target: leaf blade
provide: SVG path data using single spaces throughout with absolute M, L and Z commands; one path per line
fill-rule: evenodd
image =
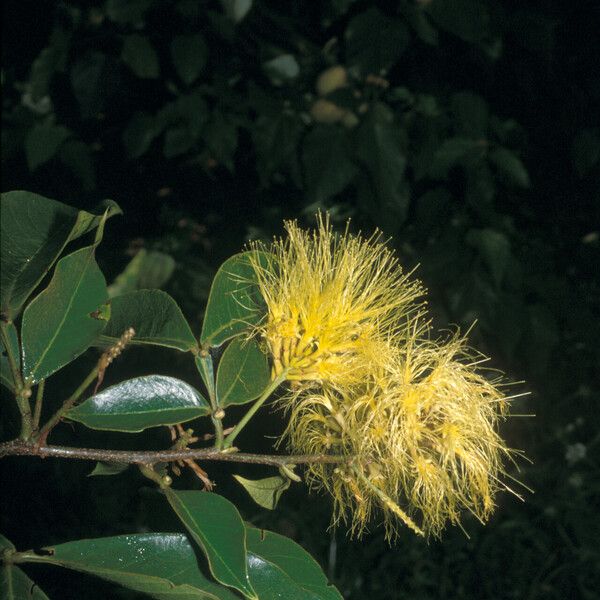
M 188 384 L 172 377 L 152 375 L 130 379 L 110 387 L 71 409 L 65 416 L 69 419 L 79 422 L 92 429 L 136 433 L 152 427 L 182 423 L 206 415 L 211 411 L 207 402 L 198 391 Z

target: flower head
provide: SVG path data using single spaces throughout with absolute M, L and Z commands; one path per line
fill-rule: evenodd
M 288 239 L 275 241 L 269 249 L 273 257 L 269 265 L 254 263 L 260 291 L 268 309 L 266 319 L 257 327 L 271 354 L 274 375 L 296 382 L 284 399 L 290 418 L 284 439 L 293 453 L 332 454 L 348 459 L 337 465 L 311 462 L 306 474 L 310 486 L 327 490 L 334 498 L 334 522 L 350 520 L 352 532 L 360 536 L 377 508 L 382 512 L 388 536 L 394 536 L 399 521 L 419 534 L 439 535 L 446 523 L 459 524 L 462 512 L 467 511 L 484 523 L 493 509 L 496 491 L 509 488 L 502 482 L 504 459 L 514 456 L 497 433 L 499 423 L 507 414 L 509 401 L 498 378 L 489 380 L 478 365 L 483 358 L 467 350 L 466 340 L 457 335 L 442 341 L 430 340 L 431 326 L 417 300 L 423 291 L 418 282 L 411 282 L 377 236 L 367 239 L 347 233 L 336 237 L 326 217 L 319 217 L 315 232 L 302 231 L 293 221 L 286 224 Z
M 318 228 L 313 232 L 301 230 L 295 222 L 286 222 L 287 238 L 276 240 L 268 249 L 273 258 L 267 268 L 257 260 L 254 264 L 260 292 L 267 306 L 267 318 L 258 328 L 272 355 L 274 375 L 279 375 L 285 370 L 287 380 L 346 384 L 360 379 L 373 368 L 386 348 L 388 337 L 406 326 L 415 311 L 415 301 L 422 293 L 421 285 L 402 272 L 397 260 L 381 241 L 379 234 L 367 239 L 347 233 L 338 236 L 333 231 L 327 217 L 318 215 Z M 255 249 L 264 250 L 264 245 L 254 244 Z

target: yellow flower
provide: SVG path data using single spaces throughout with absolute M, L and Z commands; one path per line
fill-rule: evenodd
M 335 500 L 333 522 L 349 521 L 352 533 L 361 535 L 377 508 L 382 513 L 388 538 L 396 534 L 399 521 L 421 535 L 439 535 L 447 523 L 460 524 L 461 512 L 468 511 L 484 523 L 493 509 L 496 491 L 509 488 L 503 482 L 503 460 L 514 456 L 497 433 L 499 423 L 507 414 L 510 397 L 505 396 L 499 380 L 488 380 L 478 366 L 484 357 L 469 354 L 465 339 L 455 335 L 444 341 L 430 341 L 431 326 L 418 299 L 422 294 L 420 283 L 409 280 L 377 234 L 368 239 L 348 233 L 334 235 L 327 217 L 319 216 L 316 231 L 302 231 L 295 222 L 286 222 L 287 238 L 275 240 L 270 247 L 254 243 L 253 248 L 267 253 L 269 264 L 253 259 L 259 289 L 267 308 L 266 318 L 255 328 L 270 351 L 274 376 L 294 382 L 283 400 L 291 416 L 283 439 L 294 454 L 332 454 L 348 459 L 338 465 L 311 463 L 307 468 L 307 482 L 313 487 L 327 490 Z
M 420 284 L 403 273 L 396 259 L 380 240 L 379 233 L 367 239 L 346 232 L 340 236 L 334 233 L 327 216 L 318 215 L 318 225 L 315 231 L 304 231 L 294 222 L 286 222 L 287 238 L 276 240 L 268 247 L 256 242 L 252 247 L 273 257 L 266 267 L 258 259 L 253 262 L 260 292 L 267 306 L 267 318 L 257 329 L 266 342 L 273 361 L 273 375 L 278 376 L 285 372 L 287 379 L 293 381 L 346 384 L 360 380 L 380 362 L 390 336 L 406 327 L 415 313 L 415 301 L 423 293 Z
M 461 513 L 466 509 L 484 523 L 494 509 L 494 495 L 501 489 L 510 489 L 502 482 L 504 458 L 512 458 L 513 452 L 507 448 L 497 432 L 498 423 L 506 414 L 509 400 L 496 383 L 486 379 L 465 350 L 465 341 L 457 336 L 441 344 L 405 335 L 402 345 L 395 348 L 384 375 L 370 378 L 350 388 L 343 388 L 326 385 L 315 391 L 298 390 L 291 401 L 290 419 L 286 432 L 289 447 L 294 452 L 313 454 L 327 453 L 349 456 L 348 464 L 336 467 L 324 464 L 311 464 L 307 472 L 308 483 L 313 487 L 326 489 L 334 498 L 334 521 L 350 519 L 352 532 L 360 535 L 364 530 L 376 506 L 382 510 L 388 537 L 395 535 L 399 520 L 419 534 L 439 535 L 447 522 L 459 524 Z

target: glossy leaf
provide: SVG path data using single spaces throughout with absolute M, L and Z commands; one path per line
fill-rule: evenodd
M 38 556 L 34 561 L 60 566 L 94 575 L 161 600 L 237 600 L 238 595 L 209 579 L 202 573 L 192 546 L 185 535 L 174 533 L 144 533 L 103 538 L 79 540 L 46 548 L 51 554 Z
M 138 432 L 151 427 L 181 423 L 210 413 L 209 405 L 197 390 L 181 380 L 161 375 L 152 375 L 131 379 L 115 385 L 91 397 L 68 412 L 66 418 L 80 422 L 92 429 L 128 432 Z
M 120 208 L 115 203 L 110 201 L 100 206 L 100 214 L 94 214 L 76 209 L 56 201 L 26 191 L 12 191 L 2 195 L 0 206 L 0 293 L 1 311 L 7 320 L 14 320 L 28 297 L 57 259 L 67 243 L 97 227 L 104 217 L 103 213 L 107 211 L 106 218 L 121 213 Z
M 267 358 L 254 339 L 248 340 L 234 338 L 227 347 L 221 358 L 217 374 L 216 387 L 219 406 L 224 407 L 233 404 L 243 404 L 251 401 L 258 397 L 270 382 L 270 370 Z
M 276 533 L 255 528 L 247 525 L 247 537 L 246 537 L 248 552 L 260 557 L 276 566 L 297 584 L 321 600 L 341 600 L 342 596 L 333 585 L 329 584 L 327 578 L 318 564 L 301 546 L 292 540 Z M 252 574 L 253 570 L 251 567 L 250 572 L 253 583 Z
M 211 572 L 217 580 L 242 592 L 246 597 L 257 598 L 249 579 L 246 562 L 245 527 L 235 506 L 221 496 L 213 493 L 194 491 L 177 491 L 167 488 L 166 493 L 169 502 L 194 539 L 202 548 L 207 557 Z
M 209 296 L 200 338 L 202 345 L 217 346 L 247 330 L 251 326 L 259 322 L 263 314 L 263 304 L 256 283 L 256 275 L 249 259 L 252 254 L 266 267 L 272 260 L 263 252 L 246 252 L 232 256 L 221 265 L 213 281 Z
M 270 477 L 258 480 L 250 480 L 238 475 L 232 475 L 245 489 L 248 493 L 257 504 L 262 507 L 271 510 L 275 508 L 283 492 L 289 488 L 291 479 L 280 476 Z
M 23 375 L 35 382 L 47 377 L 84 352 L 94 341 L 107 324 L 106 307 L 108 296 L 105 280 L 94 259 L 95 246 L 88 246 L 60 259 L 49 285 L 29 304 L 24 313 L 22 327 L 23 363 Z
M 88 477 L 97 476 L 109 476 L 121 474 L 123 472 L 129 467 L 129 463 L 97 462 L 94 468 L 88 475 Z
M 15 389 L 15 384 L 6 349 L 0 343 L 0 382 L 13 392 Z M 20 371 L 20 355 L 18 337 L 17 331 L 13 323 L 6 324 L 7 335 L 11 353 Z
M 157 345 L 176 349 L 184 352 L 189 351 L 197 347 L 197 343 L 189 326 L 179 307 L 170 295 L 160 290 L 140 290 L 116 297 L 111 300 L 111 318 L 100 338 L 100 342 L 104 344 L 114 344 L 129 327 L 133 327 L 136 333 L 131 342 L 132 344 Z
M 171 44 L 171 55 L 174 67 L 178 75 L 185 84 L 189 85 L 195 81 L 204 67 L 206 63 L 208 51 L 204 38 L 198 34 L 193 35 L 180 35 L 175 37 Z

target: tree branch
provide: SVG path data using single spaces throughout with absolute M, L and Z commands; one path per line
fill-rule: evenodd
M 352 461 L 353 456 L 319 455 L 273 455 L 240 453 L 231 448 L 229 452 L 224 452 L 214 448 L 177 450 L 137 451 L 85 448 L 78 448 L 49 445 L 38 445 L 17 440 L 0 444 L 0 459 L 9 456 L 36 456 L 41 458 L 50 457 L 59 458 L 148 465 L 163 462 L 172 462 L 181 460 L 219 461 L 269 465 L 274 466 L 317 463 L 340 464 Z

